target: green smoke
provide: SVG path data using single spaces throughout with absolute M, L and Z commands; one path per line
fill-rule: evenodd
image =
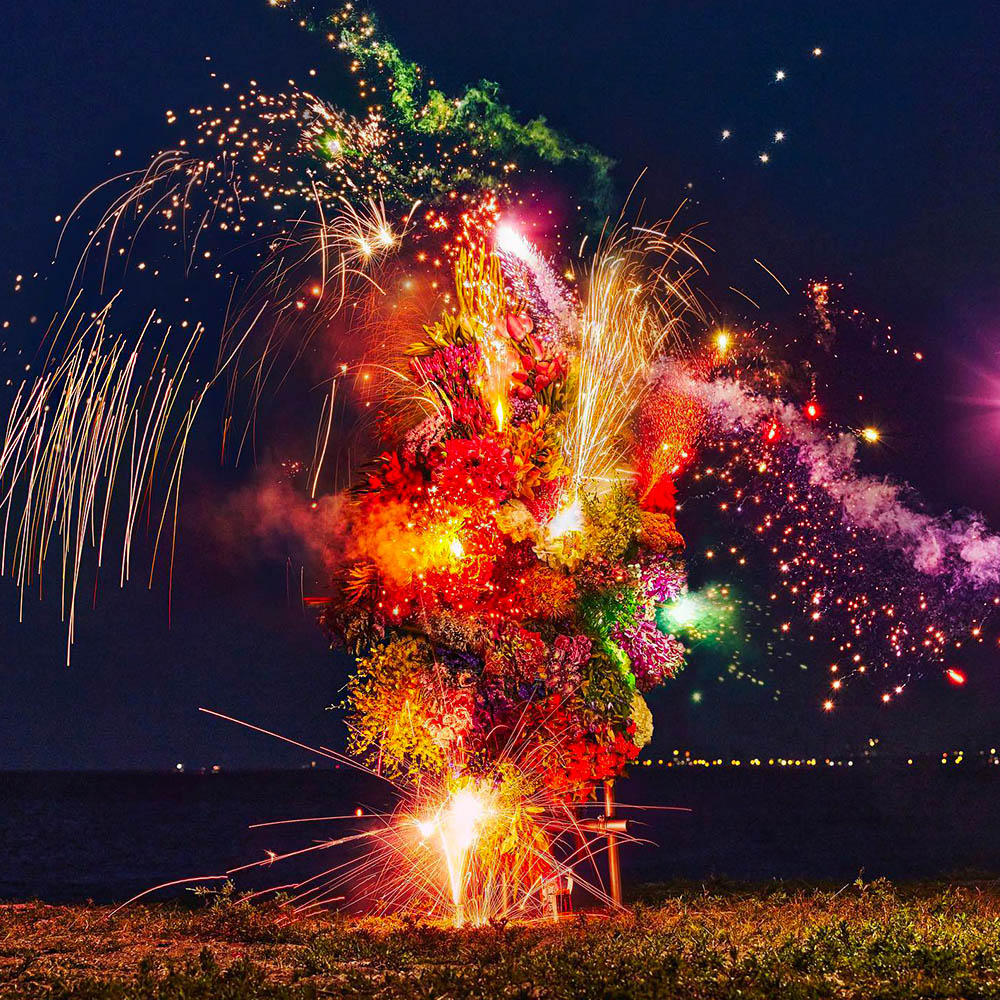
M 291 10 L 305 28 L 322 33 L 359 63 L 368 79 L 377 81 L 379 91 L 391 95 L 384 111 L 387 121 L 401 132 L 417 137 L 445 138 L 476 145 L 478 154 L 474 162 L 452 163 L 450 167 L 425 162 L 422 168 L 425 180 L 437 181 L 439 189 L 462 181 L 493 186 L 505 185 L 505 173 L 490 164 L 531 161 L 582 173 L 582 199 L 588 206 L 593 223 L 602 224 L 614 196 L 611 172 L 615 162 L 589 145 L 576 143 L 548 125 L 543 116 L 522 122 L 512 108 L 501 100 L 498 85 L 484 80 L 465 89 L 459 97 L 451 97 L 426 83 L 421 66 L 403 57 L 396 45 L 382 33 L 374 16 L 357 10 L 349 4 L 327 15 L 318 15 L 309 4 L 293 0 L 276 4 Z
M 657 626 L 662 631 L 678 635 L 691 644 L 709 641 L 731 646 L 738 634 L 739 624 L 737 602 L 728 586 L 722 585 L 709 585 L 698 591 L 683 593 L 672 601 L 659 606 L 656 611 Z

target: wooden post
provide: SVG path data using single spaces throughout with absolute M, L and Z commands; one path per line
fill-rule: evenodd
M 615 818 L 614 780 L 604 780 L 604 795 L 605 807 L 604 812 L 605 824 L 608 829 L 607 838 L 607 851 L 609 875 L 609 887 L 611 899 L 615 905 L 620 907 L 622 903 L 621 877 L 619 859 L 617 838 L 611 831 L 612 824 L 609 822 Z

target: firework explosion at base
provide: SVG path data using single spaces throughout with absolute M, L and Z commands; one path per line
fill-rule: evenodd
M 674 225 L 607 216 L 611 161 L 555 132 L 540 118 L 523 124 L 487 84 L 447 97 L 353 6 L 323 17 L 274 0 L 346 56 L 364 109 L 351 114 L 304 90 L 228 92 L 223 106 L 192 110 L 192 133 L 138 171 L 94 192 L 69 215 L 66 229 L 97 200 L 101 208 L 73 279 L 99 268 L 103 287 L 129 231 L 157 227 L 175 241 L 186 268 L 224 277 L 217 246 L 255 253 L 248 274 L 233 264 L 237 291 L 215 344 L 211 379 L 193 377 L 206 329 L 167 331 L 153 317 L 136 338 L 108 334 L 111 300 L 89 317 L 79 296 L 49 334 L 46 370 L 15 389 L 0 457 L 6 564 L 24 594 L 56 551 L 71 645 L 83 558 L 121 543 L 120 583 L 130 576 L 132 536 L 142 516 L 155 527 L 154 561 L 173 559 L 185 452 L 205 397 L 224 396 L 223 453 L 252 452 L 262 401 L 280 392 L 292 369 L 319 351 L 323 397 L 309 461 L 292 461 L 301 491 L 282 494 L 285 519 L 301 527 L 329 573 L 321 623 L 357 665 L 346 686 L 348 751 L 304 748 L 376 774 L 398 793 L 398 805 L 364 831 L 304 849 L 346 848 L 356 854 L 295 888 L 294 915 L 343 902 L 381 912 L 412 911 L 472 924 L 552 913 L 575 879 L 608 902 L 597 871 L 601 824 L 587 817 L 596 786 L 624 775 L 653 735 L 646 695 L 682 669 L 686 646 L 733 629 L 734 599 L 726 586 L 689 595 L 677 504 L 709 495 L 719 520 L 736 517 L 811 630 L 835 648 L 826 708 L 852 676 L 880 677 L 883 701 L 900 692 L 917 664 L 943 669 L 957 645 L 981 636 L 1000 585 L 1000 540 L 977 519 L 936 518 L 915 508 L 903 488 L 858 472 L 856 434 L 823 427 L 816 398 L 794 399 L 754 333 L 721 332 L 697 287 L 705 245 Z M 551 227 L 551 195 L 535 194 L 542 177 L 577 194 L 589 217 Z M 335 490 L 331 472 L 361 439 L 367 458 L 348 489 Z

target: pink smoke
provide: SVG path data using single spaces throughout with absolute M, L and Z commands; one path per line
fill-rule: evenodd
M 857 439 L 852 433 L 826 433 L 814 425 L 793 405 L 755 393 L 734 379 L 699 380 L 676 364 L 663 367 L 660 377 L 675 382 L 678 389 L 705 404 L 710 418 L 731 432 L 756 432 L 765 421 L 778 420 L 784 440 L 796 448 L 798 463 L 807 470 L 811 484 L 821 488 L 840 503 L 845 521 L 880 538 L 886 546 L 904 554 L 918 572 L 934 576 L 951 575 L 956 584 L 981 588 L 1000 583 L 1000 536 L 989 530 L 980 514 L 934 516 L 914 509 L 906 501 L 906 486 L 860 472 L 857 466 Z

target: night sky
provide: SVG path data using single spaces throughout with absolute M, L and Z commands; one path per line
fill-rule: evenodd
M 866 470 L 908 478 L 934 506 L 979 508 L 1000 524 L 1000 172 L 1000 10 L 992 3 L 633 2 L 467 3 L 385 0 L 376 9 L 404 54 L 421 62 L 447 92 L 482 77 L 499 81 L 510 104 L 615 157 L 622 192 L 646 168 L 640 192 L 650 219 L 670 214 L 683 197 L 693 200 L 684 218 L 708 223 L 702 235 L 713 247 L 711 289 L 736 285 L 756 298 L 765 317 L 793 326 L 804 299 L 786 296 L 753 261 L 758 257 L 797 294 L 807 279 L 825 277 L 845 285 L 842 301 L 892 324 L 902 347 L 926 354 L 924 366 L 875 364 L 862 352 L 832 359 L 826 410 L 837 423 L 878 422 L 885 446 L 867 456 Z M 92 768 L 196 766 L 297 766 L 303 755 L 196 713 L 202 704 L 308 741 L 338 744 L 344 733 L 326 706 L 337 700 L 347 670 L 295 599 L 288 600 L 282 546 L 221 545 L 205 523 L 212 496 L 237 476 L 213 468 L 214 428 L 205 424 L 205 444 L 187 478 L 171 628 L 167 627 L 165 584 L 119 591 L 109 576 L 94 608 L 82 607 L 72 668 L 66 669 L 57 601 L 29 599 L 19 626 L 15 586 L 0 582 L 0 768 Z M 261 0 L 69 3 L 38 0 L 9 9 L 2 34 L 0 272 L 9 290 L 17 273 L 50 272 L 47 282 L 20 296 L 4 295 L 0 317 L 11 319 L 3 379 L 17 375 L 16 351 L 31 348 L 40 330 L 24 322 L 30 313 L 50 314 L 63 304 L 67 275 L 48 266 L 59 229 L 52 220 L 113 170 L 140 165 L 173 139 L 162 112 L 216 101 L 219 81 L 257 79 L 265 91 L 319 69 L 310 86 L 334 102 L 353 93 L 339 61 Z M 853 747 L 871 733 L 900 748 L 987 747 L 1000 731 L 997 657 L 978 656 L 964 690 L 949 689 L 934 670 L 888 710 L 866 689 L 831 717 L 817 710 L 818 677 L 798 677 L 797 659 L 775 672 L 783 697 L 689 672 L 651 698 L 658 726 L 653 749 L 689 746 L 708 752 L 821 752 Z M 859 383 L 876 383 L 860 410 L 852 399 Z M 763 567 L 749 570 L 750 584 L 767 585 Z

